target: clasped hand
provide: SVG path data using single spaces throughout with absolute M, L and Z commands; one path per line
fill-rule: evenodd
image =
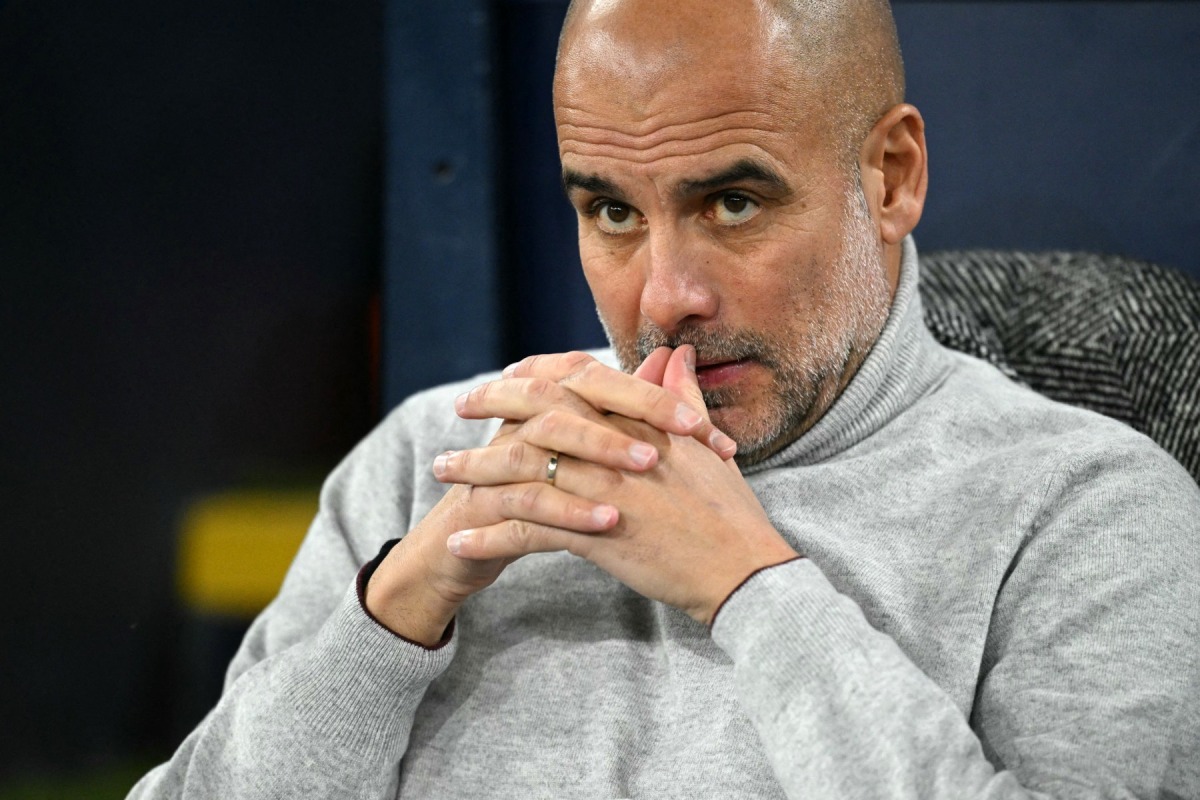
M 795 557 L 795 551 L 778 535 L 733 461 L 734 443 L 710 423 L 695 376 L 695 350 L 686 345 L 674 350 L 659 348 L 631 377 L 580 353 L 529 358 L 509 368 L 502 379 L 485 384 L 458 398 L 455 408 L 464 418 L 500 418 L 506 420 L 488 447 L 439 455 L 433 467 L 436 477 L 466 491 L 465 503 L 487 508 L 478 518 L 495 520 L 456 531 L 446 539 L 447 550 L 460 560 L 498 565 L 529 553 L 564 550 L 591 561 L 639 593 L 680 608 L 706 624 L 727 596 L 754 570 Z M 553 486 L 547 480 L 547 463 L 555 453 L 559 459 Z

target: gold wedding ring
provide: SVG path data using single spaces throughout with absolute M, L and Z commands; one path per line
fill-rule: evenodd
M 553 452 L 550 456 L 546 471 L 546 482 L 552 486 L 555 484 L 556 476 L 558 467 L 559 455 L 557 452 Z

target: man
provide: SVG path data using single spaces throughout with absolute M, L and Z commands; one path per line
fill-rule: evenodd
M 582 264 L 623 372 L 581 353 L 527 359 L 480 385 L 438 389 L 407 401 L 328 480 L 319 515 L 278 598 L 254 625 L 232 666 L 223 700 L 173 758 L 134 789 L 134 797 L 1008 797 L 1193 796 L 1196 792 L 1199 491 L 1184 470 L 1137 433 L 1087 412 L 1058 406 L 1008 382 L 988 366 L 939 348 L 922 326 L 912 239 L 926 191 L 926 152 L 921 115 L 906 103 L 891 12 L 873 0 L 810 3 L 595 0 L 572 7 L 561 40 L 554 96 L 565 189 L 579 216 Z

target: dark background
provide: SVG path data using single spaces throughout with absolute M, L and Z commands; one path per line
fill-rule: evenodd
M 180 617 L 173 590 L 176 524 L 184 502 L 205 491 L 249 484 L 288 484 L 318 479 L 370 428 L 377 410 L 370 381 L 370 305 L 379 283 L 381 180 L 381 3 L 373 2 L 212 1 L 10 2 L 0 6 L 0 354 L 0 507 L 4 553 L 0 558 L 0 778 L 44 770 L 76 772 L 142 753 L 157 757 L 171 750 Z
M 190 722 L 180 651 L 185 619 L 174 594 L 175 539 L 180 512 L 191 497 L 230 486 L 303 485 L 320 479 L 390 405 L 417 387 L 491 368 L 525 352 L 599 343 L 599 331 L 578 270 L 572 213 L 559 196 L 548 95 L 552 48 L 564 2 L 456 0 L 124 2 L 0 0 L 0 500 L 4 550 L 0 565 L 0 782 L 40 772 L 79 773 L 119 762 L 166 757 Z M 917 239 L 922 248 L 980 246 L 1101 249 L 1161 261 L 1200 276 L 1200 62 L 1200 3 L 901 3 L 896 7 L 913 100 L 929 123 L 932 195 Z M 379 297 L 383 303 L 383 372 L 373 357 Z

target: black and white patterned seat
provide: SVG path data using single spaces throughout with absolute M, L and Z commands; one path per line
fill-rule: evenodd
M 1200 283 L 1169 269 L 1122 257 L 1084 253 L 971 250 L 922 254 L 920 288 L 928 327 L 942 344 L 987 360 L 1014 378 L 1056 400 L 1091 409 L 1132 425 L 1174 455 L 1200 483 Z

